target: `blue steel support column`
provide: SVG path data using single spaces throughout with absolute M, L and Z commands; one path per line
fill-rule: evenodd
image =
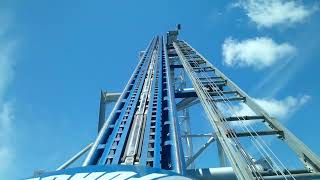
M 139 98 L 147 73 L 147 70 L 150 64 L 151 59 L 153 51 L 158 42 L 158 38 L 156 38 L 156 42 L 147 56 L 146 61 L 143 68 L 141 72 L 138 76 L 138 78 L 133 87 L 128 99 L 124 106 L 125 111 L 122 111 L 118 119 L 115 124 L 114 129 L 110 137 L 106 143 L 104 150 L 99 162 L 100 165 L 109 164 L 118 164 L 121 157 L 122 152 L 124 152 L 125 143 L 127 139 L 133 118 Z
M 141 156 L 140 159 L 140 165 L 145 165 L 151 167 L 157 168 L 161 168 L 161 130 L 162 132 L 161 125 L 162 120 L 161 117 L 161 111 L 162 89 L 161 91 L 162 83 L 162 52 L 163 48 L 162 45 L 162 41 L 159 41 L 160 45 L 159 46 L 158 55 L 157 60 L 158 58 L 157 64 L 155 70 L 155 76 L 153 81 L 151 94 L 150 97 L 147 117 L 144 136 Z
M 119 117 L 120 113 L 124 108 L 124 103 L 128 101 L 129 97 L 129 93 L 132 94 L 131 90 L 134 89 L 133 86 L 135 83 L 137 79 L 137 77 L 141 70 L 143 65 L 148 64 L 145 59 L 150 60 L 151 51 L 155 45 L 157 39 L 153 39 L 150 43 L 144 56 L 140 61 L 133 74 L 132 75 L 125 88 L 113 109 L 110 115 L 107 120 L 102 127 L 96 140 L 86 158 L 83 164 L 83 166 L 92 165 L 96 165 L 99 160 L 105 147 L 105 144 L 109 137 L 111 132 L 112 132 L 113 128 L 112 126 L 116 123 L 116 121 Z
M 170 137 L 172 145 L 173 151 L 171 155 L 172 155 L 172 163 L 173 169 L 177 172 L 181 174 L 185 174 L 186 167 L 185 166 L 184 156 L 181 144 L 181 140 L 179 131 L 178 126 L 176 112 L 176 108 L 174 99 L 174 95 L 173 82 L 171 82 L 170 75 L 170 66 L 167 52 L 167 48 L 164 48 L 164 53 L 163 58 L 165 62 L 164 64 L 165 66 L 164 68 L 166 72 L 165 72 L 167 88 L 167 92 L 168 110 L 168 116 L 170 125 Z M 165 46 L 165 43 L 162 44 Z M 162 40 L 164 41 L 164 37 Z
M 105 121 L 105 107 L 106 109 L 105 95 L 103 91 L 101 91 L 100 96 L 100 100 L 99 115 L 98 129 L 98 133 L 100 132 L 101 128 L 102 128 Z
M 185 165 L 178 127 L 174 97 L 174 92 L 170 76 L 170 66 L 167 54 L 166 46 L 163 38 L 156 37 L 151 43 L 132 76 L 108 119 L 105 123 L 100 132 L 83 165 L 97 165 L 120 164 L 124 163 L 124 153 L 126 152 L 127 144 L 133 123 L 135 119 L 137 109 L 140 103 L 139 101 L 143 87 L 147 80 L 147 76 L 152 79 L 150 91 L 147 100 L 146 113 L 145 120 L 142 124 L 143 128 L 140 141 L 136 156 L 134 158 L 133 164 L 139 164 L 139 165 L 172 170 L 178 173 L 185 174 Z M 147 70 L 151 67 L 151 60 L 155 63 L 152 71 Z

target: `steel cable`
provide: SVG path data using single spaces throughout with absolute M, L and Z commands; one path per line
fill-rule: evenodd
M 190 53 L 188 54 L 192 59 L 193 63 L 197 65 L 198 66 L 200 70 L 202 70 L 201 74 L 203 73 L 211 86 L 213 88 L 218 92 L 223 101 L 226 102 L 228 101 L 228 103 L 223 105 L 229 108 L 228 111 L 230 112 L 234 110 L 233 109 L 230 105 L 232 105 L 230 101 L 223 93 L 218 87 L 216 83 L 213 81 L 212 80 L 210 84 L 210 77 L 207 76 L 207 74 L 198 63 L 191 55 Z M 254 130 L 250 124 L 248 124 L 250 129 L 252 129 L 255 134 L 260 138 L 263 143 L 277 160 L 289 174 L 290 175 L 294 178 L 290 172 L 283 164 L 279 159 L 268 146 L 258 134 Z M 248 131 L 252 138 L 257 142 L 260 147 L 266 154 L 271 160 L 273 160 L 263 147 L 259 142 L 252 134 L 248 129 L 245 123 L 237 116 L 236 115 L 237 118 L 244 126 Z M 250 139 L 260 153 L 266 160 L 267 162 L 274 171 L 271 164 L 268 160 L 261 151 L 260 152 L 258 145 L 253 142 L 251 138 Z M 280 168 L 279 167 L 277 163 L 275 163 L 278 169 L 280 169 Z M 199 57 L 201 57 L 198 53 L 194 51 Z M 284 175 L 281 170 L 280 171 L 280 172 L 284 177 Z M 196 76 L 200 82 L 202 81 Z M 225 118 L 221 118 L 225 121 L 226 121 Z M 244 130 L 244 129 L 241 125 L 240 127 Z M 278 176 L 277 171 L 275 171 L 275 172 Z M 189 47 L 192 51 L 193 49 Z M 245 120 L 243 117 L 241 118 L 244 120 Z M 236 113 L 231 113 L 234 114 L 238 114 Z M 188 65 L 190 65 L 189 62 Z
M 241 153 L 245 161 L 249 164 L 249 168 L 251 169 L 252 173 L 256 174 L 255 175 L 255 176 L 259 176 L 262 178 L 261 174 L 257 171 L 256 167 L 253 162 L 251 158 L 248 155 L 244 149 L 239 141 L 235 132 L 231 131 L 228 133 L 230 134 L 228 135 L 232 137 L 233 140 L 234 138 L 234 143 L 236 144 L 236 148 L 240 150 L 239 152 Z M 214 102 L 214 100 L 210 94 L 208 92 L 204 92 L 206 96 L 206 98 L 210 100 L 211 101 L 210 106 L 214 108 L 215 112 L 218 114 L 220 119 L 225 119 L 224 118 L 221 114 L 219 110 L 213 102 Z M 206 89 L 205 88 L 199 79 L 196 80 L 198 81 L 196 81 L 201 88 L 204 89 Z M 225 120 L 223 121 L 224 125 L 224 129 L 225 128 L 230 125 L 228 125 Z M 229 129 L 231 129 L 230 127 L 226 129 L 227 133 Z M 196 76 L 195 76 L 195 78 L 199 78 Z M 189 63 L 188 65 L 190 66 Z M 192 73 L 194 73 L 193 71 Z

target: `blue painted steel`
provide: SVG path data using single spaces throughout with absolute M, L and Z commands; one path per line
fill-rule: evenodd
M 128 133 L 139 98 L 139 96 L 143 86 L 143 82 L 146 76 L 147 72 L 147 68 L 149 65 L 151 59 L 152 53 L 152 51 L 149 51 L 147 55 L 146 61 L 143 65 L 141 69 L 141 71 L 137 77 L 138 77 L 137 81 L 135 82 L 133 87 L 131 90 L 129 97 L 130 101 L 128 99 L 126 102 L 124 106 L 125 111 L 122 111 L 117 121 L 116 122 L 114 129 L 107 142 L 103 153 L 99 161 L 100 166 L 101 165 L 106 164 L 119 164 L 119 162 L 120 156 L 124 149 L 123 148 L 125 142 L 129 133 Z M 124 123 L 124 127 L 120 127 L 121 123 Z M 156 43 L 154 43 L 152 48 L 153 50 Z M 129 108 L 128 112 L 126 108 Z M 131 104 L 130 107 L 129 107 L 129 103 Z M 117 147 L 112 147 L 112 146 L 116 146 Z M 158 41 L 156 38 L 156 42 Z
M 193 90 L 189 91 L 189 90 L 187 91 L 182 89 L 180 90 L 179 88 L 179 90 L 175 92 L 175 98 L 185 98 L 194 97 L 198 97 L 195 91 Z
M 119 112 L 124 109 L 123 103 L 124 103 L 127 98 L 128 100 L 128 93 L 132 88 L 133 90 L 133 85 L 136 80 L 137 76 L 139 73 L 143 64 L 145 64 L 145 62 L 147 58 L 147 56 L 150 56 L 150 51 L 152 50 L 156 40 L 154 38 L 149 45 L 146 52 L 136 68 L 129 81 L 125 88 L 108 118 L 100 132 L 83 165 L 85 166 L 88 165 L 95 165 L 99 159 L 100 159 L 103 148 L 102 148 L 109 137 L 110 133 L 111 133 L 113 128 L 109 126 L 113 126 L 118 118 Z
M 158 61 L 155 70 L 154 75 L 154 79 L 152 85 L 151 95 L 150 97 L 148 111 L 144 135 L 142 151 L 140 159 L 140 165 L 144 165 L 156 168 L 161 168 L 161 147 L 159 147 L 161 144 L 161 133 L 160 135 L 161 129 L 161 101 L 162 98 L 161 93 L 161 63 L 160 59 L 162 50 L 162 41 L 159 41 L 160 45 L 158 47 Z
M 174 102 L 174 93 L 173 84 L 171 83 L 170 74 L 170 65 L 168 57 L 167 49 L 165 48 L 163 60 L 164 58 L 164 65 L 163 69 L 165 70 L 166 82 L 165 82 L 167 90 L 166 91 L 167 95 L 168 109 L 168 119 L 170 126 L 169 141 L 165 142 L 166 144 L 164 145 L 169 145 L 169 143 L 172 147 L 171 158 L 171 162 L 174 170 L 179 173 L 181 174 L 185 174 L 185 172 L 186 166 L 185 168 L 184 154 L 182 148 L 180 135 L 179 133 L 176 112 L 176 106 Z
M 43 174 L 38 177 L 31 177 L 24 180 L 29 180 L 60 179 L 83 179 L 98 180 L 100 179 L 103 180 L 116 178 L 114 179 L 120 179 L 124 178 L 126 179 L 131 178 L 152 179 L 156 178 L 157 179 L 176 178 L 181 179 L 189 179 L 171 171 L 164 170 L 159 168 L 149 168 L 141 166 L 132 166 L 128 165 L 124 166 L 118 165 L 111 165 L 107 166 L 88 166 L 84 167 L 70 168 L 58 171 L 51 172 L 47 172 Z
M 162 105 L 162 101 L 163 97 L 162 92 L 162 87 L 163 81 L 162 83 L 163 73 L 162 57 L 163 55 L 163 40 L 160 40 L 160 43 L 158 57 L 158 63 L 159 67 L 158 72 L 158 91 L 157 108 L 156 121 L 155 138 L 156 144 L 155 142 L 154 149 L 154 167 L 159 168 L 161 168 L 161 144 L 161 137 L 164 135 L 161 135 L 162 131 L 163 118 L 162 117 L 162 108 L 161 110 Z
M 164 169 L 173 171 L 184 174 L 185 170 L 184 159 L 178 131 L 178 124 L 175 112 L 174 93 L 170 79 L 170 69 L 168 57 L 163 37 L 155 37 L 149 45 L 147 50 L 137 67 L 111 114 L 101 130 L 97 139 L 87 158 L 88 159 L 84 166 L 89 165 L 103 165 L 120 164 L 124 162 L 124 154 L 126 150 L 128 140 L 133 123 L 136 111 L 139 106 L 139 102 L 142 90 L 146 81 L 147 75 L 152 59 L 152 55 L 157 55 L 155 65 L 153 70 L 150 94 L 147 99 L 146 116 L 142 123 L 142 127 L 144 127 L 143 134 L 139 140 L 141 147 L 136 147 L 140 156 L 134 157 L 134 163 L 138 165 Z

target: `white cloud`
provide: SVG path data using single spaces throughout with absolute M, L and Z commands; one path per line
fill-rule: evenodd
M 15 63 L 13 60 L 12 56 L 13 52 L 11 52 L 15 49 L 16 45 L 16 42 L 9 37 L 9 29 L 11 19 L 7 12 L 5 13 L 1 12 L 0 15 L 0 104 L 2 104 L 5 93 L 12 80 L 14 72 L 14 67 Z
M 13 160 L 15 156 L 15 151 L 12 142 L 14 138 L 13 129 L 12 123 L 14 118 L 13 113 L 13 107 L 11 102 L 6 102 L 1 104 L 0 105 L 0 177 L 5 177 L 10 166 L 12 166 Z
M 5 177 L 8 169 L 10 165 L 13 160 L 14 154 L 13 143 L 12 145 L 13 135 L 12 124 L 14 116 L 13 115 L 13 106 L 12 101 L 8 98 L 7 93 L 8 88 L 13 79 L 15 62 L 12 57 L 13 50 L 15 49 L 15 41 L 10 39 L 8 33 L 9 35 L 9 29 L 10 21 L 7 14 L 1 13 L 0 16 L 0 77 L 0 163 L 0 177 Z
M 248 39 L 240 42 L 230 37 L 225 40 L 225 41 L 222 47 L 223 59 L 224 63 L 229 66 L 238 66 L 242 67 L 247 66 L 251 66 L 259 69 L 271 66 L 280 60 L 289 59 L 296 53 L 296 49 L 291 45 L 287 43 L 278 44 L 271 39 L 266 37 L 259 37 L 252 39 Z
M 13 42 L 9 42 L 0 44 L 0 103 L 13 77 L 14 70 L 13 69 L 14 63 L 10 57 L 14 46 L 15 46 L 15 43 Z M 0 35 L 0 40 L 4 40 L 1 37 Z
M 298 110 L 312 98 L 308 95 L 302 95 L 304 96 L 295 97 L 289 96 L 285 98 L 280 100 L 271 98 L 252 98 L 255 102 L 271 116 L 283 121 L 287 120 Z M 252 116 L 256 115 L 245 103 L 241 103 L 237 105 L 227 106 L 223 103 L 219 103 L 218 106 L 221 111 L 223 116 L 225 117 L 248 116 Z M 242 127 L 245 125 L 252 125 L 258 122 L 259 121 L 234 121 L 230 123 L 233 127 Z
M 264 98 L 260 99 L 256 98 L 253 98 L 254 101 L 268 113 L 272 116 L 281 119 L 285 119 L 292 115 L 294 112 L 300 108 L 311 99 L 311 97 L 307 95 L 306 95 L 299 97 L 295 97 L 289 96 L 284 99 L 280 100 L 274 99 L 268 98 L 270 99 Z M 236 110 L 235 115 L 239 116 L 250 115 L 255 115 L 255 113 L 246 105 L 242 103 L 241 105 L 236 107 L 234 110 Z
M 0 163 L 1 161 L 0 165 L 0 176 L 4 173 L 5 173 L 11 164 L 14 152 L 11 145 L 12 135 L 12 122 L 14 117 L 13 116 L 12 104 L 8 103 L 6 103 L 1 105 L 0 118 Z
M 3 135 L 6 134 L 11 131 L 13 115 L 12 110 L 12 105 L 10 103 L 6 103 L 2 105 L 0 115 L 0 129 L 1 129 L 0 133 L 0 137 L 1 139 Z
M 241 7 L 246 11 L 246 15 L 255 23 L 260 27 L 265 27 L 269 28 L 275 25 L 288 25 L 301 22 L 307 17 L 311 15 L 316 9 L 315 6 L 310 8 L 306 7 L 301 3 L 296 2 L 298 1 L 276 0 L 241 0 L 235 5 Z

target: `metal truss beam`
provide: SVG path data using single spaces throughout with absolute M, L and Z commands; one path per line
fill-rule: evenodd
M 58 170 L 56 171 L 64 169 L 68 167 L 78 159 L 84 154 L 92 147 L 93 143 L 91 143 L 88 145 L 83 149 L 75 155 L 72 157 L 67 161 L 55 170 Z
M 176 104 L 177 111 L 179 111 L 192 106 L 193 105 L 197 104 L 199 103 L 199 99 L 197 98 L 191 97 L 189 98 L 185 98 L 181 100 L 181 101 Z
M 193 50 L 201 59 L 205 61 L 206 64 L 212 68 L 217 76 L 227 81 L 227 86 L 229 86 L 231 90 L 236 91 L 237 91 L 240 96 L 246 98 L 245 102 L 256 114 L 260 116 L 264 116 L 265 119 L 271 128 L 283 132 L 283 139 L 286 144 L 293 150 L 300 159 L 306 166 L 306 167 L 311 169 L 316 172 L 320 172 L 320 158 L 314 153 L 301 141 L 292 133 L 274 118 L 273 118 L 254 101 L 241 89 L 232 81 L 214 66 L 186 42 L 183 42 Z
M 215 138 L 214 137 L 210 137 L 208 141 L 197 151 L 194 155 L 187 160 L 186 165 L 187 167 L 194 162 L 195 159 L 199 157 L 204 150 L 213 142 L 215 141 Z
M 174 65 L 170 65 L 171 70 L 172 69 L 176 69 L 175 68 L 177 69 L 182 68 L 184 67 L 182 65 L 178 65 L 172 64 Z
M 283 132 L 281 131 L 276 131 L 273 130 L 269 131 L 264 131 L 248 132 L 232 132 L 234 131 L 227 132 L 226 136 L 229 137 L 232 135 L 228 135 L 232 133 L 233 133 L 237 135 L 237 137 L 241 137 L 256 136 L 260 136 L 273 135 L 277 135 L 282 136 Z M 216 135 L 214 134 L 208 133 L 206 134 L 192 134 L 186 136 L 188 137 L 216 137 Z
M 121 95 L 121 93 L 110 93 L 101 91 L 100 100 L 99 118 L 98 127 L 98 132 L 100 131 L 105 121 L 105 113 L 106 105 L 113 102 L 117 102 L 117 101 Z
M 187 46 L 180 42 L 174 42 L 173 45 L 177 53 L 182 64 L 188 75 L 191 80 L 197 94 L 210 120 L 212 126 L 216 133 L 217 137 L 220 141 L 222 146 L 225 151 L 227 156 L 233 167 L 239 179 L 254 179 L 254 178 L 250 170 L 246 164 L 243 158 L 241 158 L 241 153 L 238 149 L 234 148 L 232 143 L 225 140 L 228 139 L 226 135 L 227 133 L 225 129 L 221 128 L 221 125 L 219 125 L 220 120 L 219 115 L 215 111 L 207 100 L 207 96 L 203 87 L 197 80 L 197 74 L 196 74 L 198 70 L 193 70 L 192 66 L 188 63 L 188 59 L 183 52 L 187 51 L 182 50 L 180 46 Z
M 264 120 L 265 117 L 263 116 L 239 116 L 237 117 L 230 117 L 226 118 L 226 121 L 232 121 L 247 120 L 262 120 L 260 119 Z
M 234 83 L 210 63 L 200 54 L 186 42 L 177 40 L 173 44 L 176 52 L 194 87 L 196 93 L 209 118 L 212 125 L 215 130 L 216 135 L 230 162 L 236 174 L 239 179 L 254 179 L 251 173 L 257 171 L 256 169 L 252 169 L 252 166 L 248 165 L 245 161 L 247 155 L 244 154 L 240 144 L 236 146 L 226 140 L 228 137 L 229 128 L 224 128 L 223 121 L 232 121 L 236 120 L 235 117 L 230 117 L 225 120 L 222 119 L 221 112 L 215 103 L 230 103 L 230 101 L 236 101 L 244 103 L 257 115 L 252 117 L 246 116 L 245 115 L 243 120 L 250 120 L 261 119 L 273 130 L 262 132 L 243 132 L 235 134 L 236 137 L 253 136 L 254 133 L 257 136 L 279 134 L 281 138 L 296 154 L 305 165 L 309 169 L 314 172 L 320 172 L 320 158 L 308 148 L 297 138 L 276 120 L 271 117 Z M 225 97 L 225 88 L 232 94 L 234 93 L 237 96 L 231 97 Z M 220 98 L 214 97 L 216 91 L 222 93 L 218 95 L 224 98 Z
M 179 89 L 179 90 L 175 92 L 175 98 L 186 98 L 193 97 L 197 97 L 197 95 L 195 91 L 194 92 L 193 87 L 191 90 L 188 88 L 184 89 Z
M 176 108 L 174 96 L 174 89 L 172 79 L 175 77 L 170 77 L 171 74 L 170 69 L 170 64 L 168 55 L 167 48 L 164 48 L 166 72 L 167 83 L 168 93 L 169 96 L 168 99 L 169 106 L 168 106 L 170 114 L 169 116 L 171 119 L 171 125 L 172 129 L 171 131 L 173 147 L 175 148 L 175 153 L 174 158 L 175 160 L 176 170 L 178 173 L 185 174 L 185 165 L 183 152 L 181 143 L 181 139 L 179 139 L 180 135 L 178 127 L 176 111 Z

